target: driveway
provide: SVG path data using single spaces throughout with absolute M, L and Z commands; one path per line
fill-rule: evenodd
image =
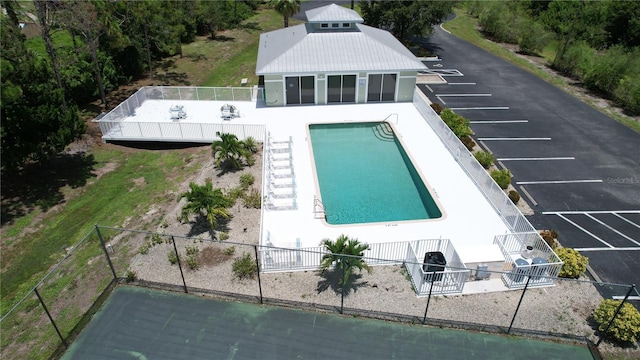
M 512 183 L 536 213 L 528 219 L 537 229 L 556 229 L 562 245 L 575 248 L 588 258 L 598 280 L 622 284 L 640 284 L 640 135 L 566 93 L 531 74 L 479 48 L 449 34 L 437 27 L 425 45 L 443 61 L 425 63 L 433 72 L 443 74 L 448 84 L 419 85 L 420 89 L 432 100 L 452 109 L 469 119 L 477 142 L 483 149 L 493 152 L 497 159 L 498 166 L 508 168 L 513 174 Z M 619 287 L 609 291 L 604 296 L 619 296 L 627 293 L 625 288 Z

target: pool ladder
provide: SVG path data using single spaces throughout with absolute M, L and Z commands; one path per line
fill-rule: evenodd
M 321 219 L 326 219 L 326 214 L 324 206 L 322 202 L 314 195 L 314 218 L 316 219 L 323 218 Z

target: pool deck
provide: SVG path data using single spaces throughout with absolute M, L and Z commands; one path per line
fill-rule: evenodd
M 334 239 L 342 234 L 357 238 L 362 242 L 371 243 L 443 238 L 451 240 L 464 263 L 490 262 L 504 260 L 498 246 L 493 244 L 494 236 L 509 233 L 508 228 L 481 192 L 458 164 L 412 103 L 395 103 L 274 107 L 261 107 L 254 102 L 244 101 L 201 101 L 147 100 L 125 121 L 144 122 L 172 122 L 168 109 L 175 104 L 183 105 L 188 118 L 179 121 L 186 123 L 216 123 L 232 125 L 265 125 L 273 140 L 279 141 L 292 140 L 292 154 L 296 188 L 297 210 L 265 210 L 263 218 L 263 233 L 261 244 L 265 244 L 267 237 L 273 246 L 295 248 L 298 243 L 302 247 L 317 247 L 324 238 Z M 311 158 L 311 148 L 308 137 L 308 124 L 319 123 L 382 121 L 387 117 L 434 197 L 443 213 L 443 218 L 435 220 L 351 225 L 329 225 L 314 216 L 314 196 L 320 197 Z M 222 120 L 219 108 L 225 103 L 233 104 L 239 111 L 241 116 L 230 120 Z

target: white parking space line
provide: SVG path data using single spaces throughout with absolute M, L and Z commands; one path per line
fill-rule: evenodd
M 428 90 L 433 93 L 434 91 L 428 86 L 430 85 L 425 85 Z
M 479 141 L 542 141 L 550 141 L 551 139 L 550 137 L 546 137 L 536 138 L 532 137 L 528 138 L 524 137 L 496 137 L 492 138 L 488 137 L 489 138 L 478 138 Z
M 618 214 L 618 213 L 613 213 L 613 215 L 614 215 L 630 224 L 638 228 L 640 228 L 640 225 L 633 222 L 619 215 Z M 623 213 L 624 212 L 619 212 L 619 213 Z M 640 213 L 640 211 L 637 212 Z
M 585 233 L 591 236 L 602 243 L 610 248 L 614 248 L 615 247 L 600 238 L 579 225 L 567 218 L 561 214 L 557 213 L 556 215 L 558 216 L 567 222 L 571 224 Z
M 628 295 L 627 300 L 632 301 L 640 301 L 640 296 L 629 296 Z M 624 296 L 612 296 L 612 299 L 617 300 L 622 300 L 626 297 Z
M 457 108 L 449 108 L 454 111 L 471 110 L 509 110 L 509 107 L 461 107 Z
M 521 192 L 531 201 L 534 206 L 537 206 L 538 204 L 533 198 L 530 194 L 526 189 L 524 186 L 520 186 Z
M 547 215 L 558 215 L 562 214 L 567 215 L 567 214 L 571 215 L 576 214 L 582 215 L 589 214 L 615 214 L 613 215 L 620 214 L 640 214 L 640 210 L 617 210 L 603 211 L 592 210 L 588 211 L 550 211 L 542 212 L 542 214 Z
M 526 123 L 529 121 L 527 120 L 477 120 L 473 121 L 470 121 L 471 124 L 498 124 L 517 123 Z
M 640 251 L 640 247 L 620 247 L 616 248 L 575 248 L 573 249 L 581 252 L 585 252 L 606 251 Z
M 489 93 L 465 93 L 463 94 L 438 94 L 435 96 L 444 97 L 489 97 L 493 95 Z
M 499 158 L 496 160 L 501 161 L 537 161 L 556 160 L 575 160 L 575 157 L 542 157 L 534 158 L 536 157 L 532 157 L 530 158 Z
M 586 216 L 600 224 L 605 227 L 635 244 L 640 246 L 640 242 L 639 242 L 615 229 L 609 225 L 598 219 L 587 213 Z
M 446 105 L 446 103 L 440 96 L 436 95 L 436 98 L 444 105 Z
M 597 179 L 585 179 L 583 180 L 559 180 L 537 181 L 522 181 L 516 182 L 516 184 L 521 185 L 547 184 L 560 184 L 581 183 L 601 183 L 604 181 Z
M 449 82 L 446 84 L 451 85 L 476 85 L 476 83 L 474 82 L 462 83 L 464 82 L 455 83 Z

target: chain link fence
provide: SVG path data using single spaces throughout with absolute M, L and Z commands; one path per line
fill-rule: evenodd
M 382 263 L 365 271 L 355 271 L 345 286 L 340 285 L 341 271 L 336 268 L 306 270 L 293 272 L 260 272 L 261 257 L 265 250 L 276 249 L 230 240 L 223 241 L 97 226 L 82 241 L 67 249 L 68 253 L 27 295 L 4 314 L 0 322 L 2 333 L 2 358 L 55 358 L 60 356 L 106 299 L 117 283 L 260 303 L 437 326 L 566 340 L 599 345 L 604 333 L 598 331 L 592 315 L 602 299 L 598 290 L 617 296 L 625 302 L 628 296 L 637 296 L 639 291 L 632 285 L 605 284 L 582 280 L 555 278 L 553 287 L 530 287 L 538 275 L 534 273 L 493 272 L 490 277 L 464 268 L 449 268 L 444 272 L 429 273 L 430 289 L 437 289 L 447 271 L 466 271 L 468 280 L 463 295 L 436 295 L 429 291 L 419 297 L 411 279 L 410 268 L 425 264 L 403 261 L 362 258 L 367 263 Z M 524 288 L 506 291 L 503 277 L 525 276 Z

